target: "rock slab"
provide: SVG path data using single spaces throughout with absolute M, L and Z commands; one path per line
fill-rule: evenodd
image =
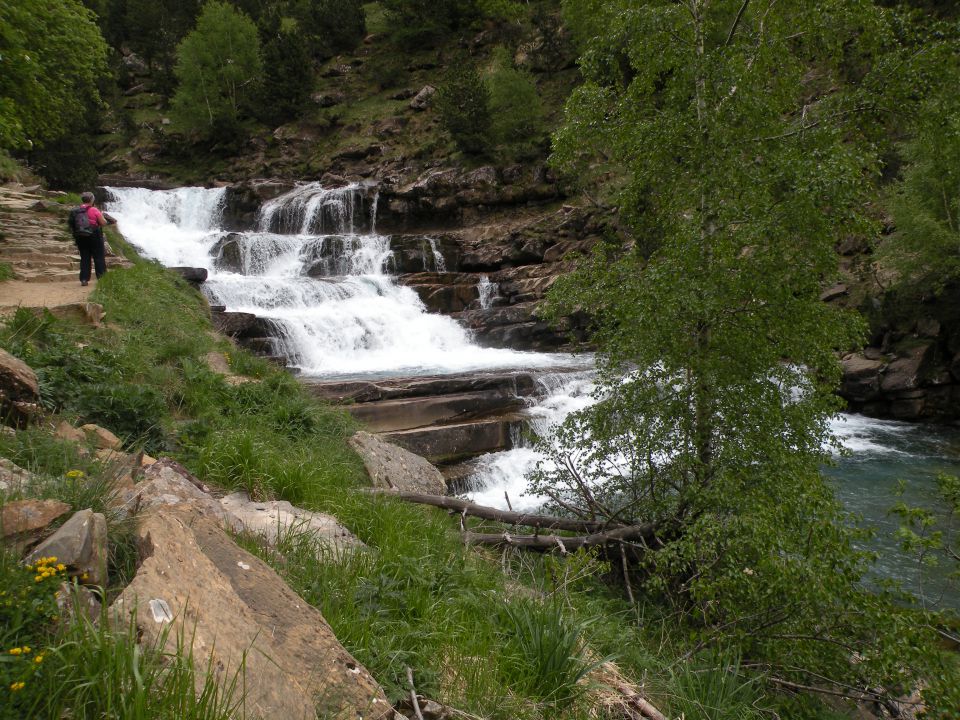
M 156 642 L 169 622 L 173 625 L 166 637 L 166 650 L 174 653 L 178 634 L 190 640 L 197 663 L 210 662 L 222 683 L 237 679 L 237 686 L 245 689 L 245 710 L 252 717 L 310 720 L 321 717 L 380 719 L 393 717 L 393 712 L 381 688 L 364 668 L 340 645 L 321 613 L 295 594 L 268 565 L 238 547 L 213 519 L 187 504 L 144 514 L 137 531 L 142 561 L 136 577 L 112 607 L 121 618 L 135 612 L 138 628 L 147 642 Z
M 375 487 L 396 490 L 441 495 L 446 493 L 446 484 L 439 470 L 424 458 L 367 432 L 359 431 L 349 439 L 349 444 L 361 457 Z
M 65 503 L 55 500 L 41 500 L 30 499 L 8 502 L 2 505 L 0 509 L 0 537 L 7 537 L 29 533 L 45 528 L 55 520 L 70 511 L 70 506 Z
M 226 514 L 226 522 L 236 532 L 245 532 L 260 536 L 268 546 L 273 547 L 291 533 L 307 535 L 337 556 L 352 549 L 364 547 L 363 543 L 338 522 L 333 516 L 304 510 L 284 501 L 255 502 L 244 492 L 236 492 L 221 499 L 220 503 Z
M 39 545 L 26 557 L 25 562 L 30 565 L 43 557 L 56 557 L 58 562 L 64 564 L 75 574 L 82 576 L 87 575 L 83 582 L 95 585 L 105 586 L 107 581 L 107 528 L 105 515 L 86 509 L 77 512 L 52 535 Z

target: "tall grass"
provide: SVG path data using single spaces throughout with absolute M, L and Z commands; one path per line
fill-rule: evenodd
M 174 652 L 163 651 L 171 626 L 167 626 L 154 643 L 145 645 L 138 641 L 135 619 L 125 628 L 112 628 L 105 610 L 96 624 L 79 610 L 57 641 L 46 653 L 44 672 L 36 678 L 35 698 L 25 717 L 70 718 L 89 720 L 112 718 L 119 720 L 233 720 L 242 706 L 242 667 L 231 677 L 219 679 L 210 659 L 193 657 L 191 640 L 182 632 L 177 635 Z

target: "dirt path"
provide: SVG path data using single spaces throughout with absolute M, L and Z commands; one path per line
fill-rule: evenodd
M 12 280 L 0 281 L 0 317 L 12 314 L 19 307 L 51 307 L 86 302 L 95 285 L 95 279 L 86 288 L 79 284 L 79 255 L 66 227 L 68 207 L 57 204 L 50 195 L 39 189 L 0 185 L 0 261 L 10 266 L 15 274 Z M 115 257 L 108 257 L 108 267 L 126 264 Z

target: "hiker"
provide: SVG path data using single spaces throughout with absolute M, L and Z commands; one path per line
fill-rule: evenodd
M 95 207 L 95 198 L 92 192 L 84 192 L 81 196 L 82 205 L 70 211 L 68 223 L 80 254 L 80 284 L 87 287 L 91 273 L 91 260 L 98 280 L 106 272 L 105 255 L 105 242 L 102 228 L 108 224 L 117 222 L 114 218 L 103 213 Z

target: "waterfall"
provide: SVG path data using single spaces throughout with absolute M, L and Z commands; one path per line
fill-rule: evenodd
M 262 205 L 254 230 L 232 234 L 221 229 L 225 189 L 183 188 L 167 191 L 109 187 L 108 210 L 118 218 L 120 230 L 143 254 L 169 266 L 205 267 L 210 274 L 203 290 L 213 303 L 268 319 L 275 332 L 272 345 L 305 375 L 328 377 L 436 374 L 493 369 L 547 367 L 567 363 L 566 356 L 478 347 L 468 330 L 447 316 L 428 313 L 414 290 L 396 283 L 388 272 L 393 260 L 389 237 L 375 232 L 377 194 L 370 187 L 354 184 L 333 190 L 308 182 Z M 446 268 L 436 240 L 429 242 L 439 271 Z
M 447 272 L 446 261 L 439 249 L 437 240 L 428 236 L 426 239 L 430 248 L 434 262 L 434 271 L 442 273 Z
M 499 287 L 497 283 L 492 283 L 487 275 L 482 275 L 477 286 L 479 307 L 482 309 L 488 309 L 492 306 L 492 302 L 499 292 Z

